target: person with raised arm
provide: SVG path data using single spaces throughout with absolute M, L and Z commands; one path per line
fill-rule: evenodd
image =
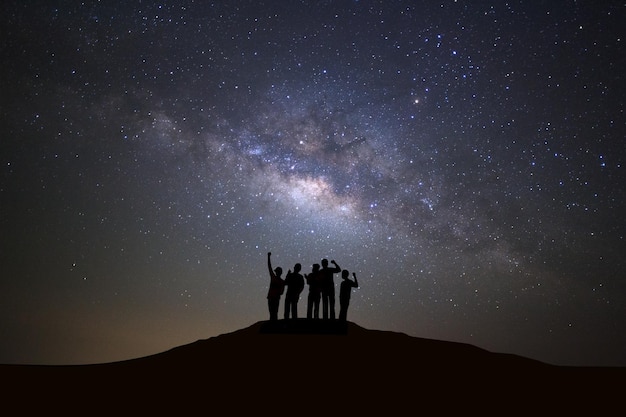
M 268 268 L 270 276 L 270 283 L 267 296 L 270 321 L 274 321 L 278 320 L 278 315 L 280 299 L 284 291 L 285 284 L 283 279 L 281 277 L 282 271 L 282 267 L 276 267 L 273 271 L 271 261 L 271 252 L 268 252 L 267 256 Z
M 340 305 L 339 320 L 344 322 L 347 321 L 347 312 L 350 301 L 352 288 L 358 288 L 359 284 L 355 273 L 353 272 L 354 281 L 349 279 L 349 270 L 342 270 L 342 276 L 343 280 L 340 285 L 339 301 Z
M 341 269 L 334 259 L 330 261 L 334 266 L 334 268 L 329 268 L 327 259 L 322 259 L 321 263 L 322 267 L 320 271 L 320 277 L 322 292 L 321 291 L 322 298 L 323 316 L 324 320 L 328 318 L 335 319 L 335 296 L 334 273 L 340 273 Z

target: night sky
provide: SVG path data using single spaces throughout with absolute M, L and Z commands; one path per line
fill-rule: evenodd
M 269 318 L 267 252 L 285 272 L 299 262 L 306 274 L 325 257 L 358 276 L 360 287 L 353 290 L 348 319 L 368 329 L 399 331 L 413 336 L 467 343 L 492 351 L 512 353 L 560 365 L 626 365 L 626 112 L 626 6 L 623 1 L 221 1 L 4 1 L 0 21 L 0 363 L 67 364 L 108 362 L 144 356 L 235 330 Z M 299 305 L 300 317 L 306 314 L 306 288 Z

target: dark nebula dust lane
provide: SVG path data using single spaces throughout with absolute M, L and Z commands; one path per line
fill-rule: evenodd
M 6 2 L 0 22 L 0 237 L 0 335 L 0 363 L 98 363 L 144 356 L 244 327 L 268 318 L 266 253 L 272 251 L 274 264 L 286 271 L 301 262 L 305 274 L 324 257 L 358 275 L 360 287 L 353 290 L 348 319 L 364 327 L 403 332 L 413 336 L 470 343 L 492 351 L 511 353 L 562 365 L 626 365 L 625 158 L 626 57 L 623 51 L 625 6 L 614 2 L 557 1 L 547 4 L 528 1 L 339 1 L 248 1 L 115 3 L 111 2 Z M 301 317 L 306 311 L 306 288 L 298 306 Z

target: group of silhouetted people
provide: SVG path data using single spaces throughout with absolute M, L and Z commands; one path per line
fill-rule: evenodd
M 308 274 L 301 275 L 301 263 L 296 263 L 293 270 L 289 269 L 284 279 L 281 276 L 283 271 L 281 267 L 272 268 L 271 259 L 271 252 L 268 252 L 268 266 L 270 277 L 270 283 L 267 297 L 270 317 L 271 321 L 278 319 L 280 299 L 287 286 L 284 305 L 284 319 L 298 319 L 297 305 L 306 282 L 309 287 L 307 302 L 307 319 L 319 319 L 320 301 L 322 305 L 322 319 L 335 319 L 335 292 L 334 273 L 341 273 L 343 280 L 340 285 L 339 300 L 340 305 L 339 320 L 346 321 L 348 308 L 352 289 L 359 286 L 356 274 L 352 273 L 354 280 L 349 279 L 349 270 L 342 270 L 334 260 L 329 261 L 334 267 L 329 267 L 328 259 L 322 259 L 321 265 L 316 263 L 312 265 L 312 271 Z

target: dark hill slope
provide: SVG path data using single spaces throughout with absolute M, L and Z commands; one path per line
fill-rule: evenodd
M 230 414 L 256 412 L 322 414 L 344 412 L 379 412 L 390 415 L 408 410 L 441 412 L 470 411 L 515 414 L 522 411 L 598 411 L 617 403 L 617 393 L 623 389 L 626 370 L 621 368 L 585 368 L 553 366 L 519 356 L 489 352 L 471 345 L 412 337 L 399 333 L 365 329 L 353 323 L 342 325 L 335 322 L 301 320 L 294 322 L 259 322 L 247 328 L 178 347 L 162 353 L 142 358 L 106 364 L 77 366 L 1 366 L 0 370 L 9 387 L 5 392 L 12 401 L 25 396 L 36 400 L 21 402 L 22 410 L 36 409 L 42 406 L 72 410 L 119 412 L 123 410 L 141 412 L 174 410 L 178 416 L 181 410 L 203 407 L 204 412 L 228 409 Z

